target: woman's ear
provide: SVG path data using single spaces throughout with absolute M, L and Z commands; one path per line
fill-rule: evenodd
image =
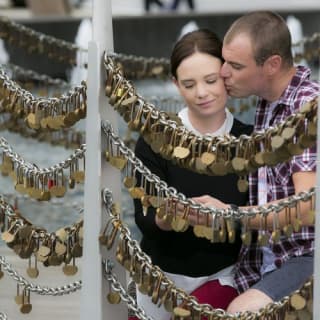
M 179 85 L 177 79 L 174 77 L 171 78 L 173 83 L 177 86 L 178 89 L 179 87 Z

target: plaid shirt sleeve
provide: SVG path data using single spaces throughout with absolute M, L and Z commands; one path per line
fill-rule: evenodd
M 239 256 L 239 259 L 236 264 L 235 281 L 239 293 L 243 292 L 258 281 L 260 278 L 260 270 L 262 263 L 262 254 L 261 247 L 258 246 L 257 243 L 255 243 L 248 246 L 242 246 Z

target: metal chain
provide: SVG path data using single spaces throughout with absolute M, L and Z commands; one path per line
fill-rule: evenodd
M 125 97 L 127 99 L 134 98 L 135 102 L 126 111 L 127 114 L 131 113 L 131 120 L 125 119 L 126 122 L 132 121 L 134 130 L 138 131 L 141 126 L 146 127 L 149 120 L 151 128 L 155 126 L 162 129 L 162 133 L 168 130 L 173 134 L 181 135 L 188 146 L 189 156 L 194 152 L 190 149 L 200 150 L 203 145 L 207 145 L 211 152 L 216 152 L 219 147 L 223 147 L 227 150 L 235 150 L 237 157 L 237 151 L 241 147 L 250 149 L 259 142 L 260 147 L 255 150 L 255 154 L 250 156 L 255 156 L 265 149 L 268 150 L 270 145 L 272 145 L 272 137 L 281 136 L 283 131 L 287 128 L 291 128 L 294 121 L 304 122 L 305 126 L 300 128 L 300 132 L 295 132 L 295 140 L 299 134 L 303 135 L 302 128 L 308 127 L 311 122 L 315 120 L 317 108 L 317 101 L 318 97 L 307 103 L 298 111 L 277 124 L 266 129 L 253 132 L 250 136 L 242 134 L 239 138 L 229 134 L 222 136 L 213 136 L 209 135 L 199 136 L 188 130 L 174 117 L 165 112 L 158 109 L 153 105 L 146 102 L 144 98 L 135 93 L 135 88 L 123 75 L 110 56 L 105 53 L 104 58 L 104 62 L 107 80 L 107 86 L 106 95 L 110 98 L 109 102 L 113 106 L 117 100 L 111 98 L 113 96 L 117 96 L 119 92 L 118 88 L 126 88 L 126 90 L 119 90 L 124 92 L 119 101 Z M 244 169 L 235 172 L 242 175 L 248 174 L 249 169 L 244 165 Z M 147 137 L 154 132 L 153 129 L 143 130 L 142 135 L 147 135 Z M 312 139 L 313 144 L 317 141 L 312 133 L 305 136 Z M 268 165 L 274 166 L 285 159 L 279 157 L 276 162 Z M 145 118 L 141 116 L 134 120 L 136 113 L 146 114 Z M 255 163 L 253 167 L 261 167 L 265 163 Z M 120 108 L 115 108 L 124 118 L 124 112 L 120 112 Z M 174 159 L 174 155 L 170 153 L 169 158 Z M 210 169 L 204 173 L 211 175 Z M 274 152 L 278 153 L 278 148 L 275 148 Z M 152 141 L 145 140 L 152 145 Z M 286 160 L 290 158 L 288 153 Z M 226 150 L 223 154 L 226 156 Z
M 104 276 L 105 278 L 109 283 L 114 291 L 119 293 L 120 296 L 122 300 L 123 301 L 127 304 L 128 308 L 132 310 L 137 317 L 142 320 L 155 320 L 154 318 L 147 316 L 143 308 L 139 307 L 135 299 L 125 290 L 120 282 L 112 271 L 112 268 L 113 264 L 110 260 L 106 261 L 105 260 L 102 262 L 104 266 Z
M 2 209 L 4 214 L 12 220 L 18 228 L 19 229 L 27 225 L 31 224 L 33 230 L 32 234 L 32 238 L 37 240 L 37 241 L 41 239 L 42 243 L 47 241 L 48 239 L 52 239 L 52 235 L 57 233 L 51 233 L 47 231 L 44 227 L 36 227 L 28 220 L 24 217 L 23 217 L 21 213 L 17 214 L 13 207 L 9 204 L 3 199 L 2 195 L 0 195 L 0 209 Z M 83 224 L 83 219 L 80 219 L 79 221 L 75 223 L 71 226 L 63 227 L 68 230 L 69 235 L 72 235 L 78 228 L 80 226 Z
M 38 81 L 44 83 L 45 85 L 49 85 L 56 86 L 62 89 L 67 90 L 71 90 L 71 84 L 61 79 L 51 77 L 47 75 L 39 73 L 33 70 L 23 68 L 23 67 L 10 63 L 6 64 L 0 64 L 0 69 L 2 68 L 6 73 L 11 72 L 12 74 L 11 76 L 13 80 L 13 76 L 19 77 L 20 82 L 20 77 L 24 77 L 24 80 L 29 80 L 30 79 Z M 175 113 L 182 109 L 185 105 L 181 98 L 177 97 L 170 97 L 153 95 L 146 98 L 148 102 L 153 104 L 166 111 L 173 112 Z M 122 56 L 127 57 L 124 55 L 119 55 L 119 59 Z M 155 58 L 152 59 L 155 60 Z
M 256 139 L 262 142 L 262 139 L 268 137 L 272 134 L 274 134 L 288 126 L 290 127 L 292 121 L 303 118 L 306 121 L 310 121 L 309 114 L 313 114 L 317 109 L 316 98 L 309 102 L 314 104 L 314 109 L 299 111 L 289 116 L 284 120 L 278 123 L 274 126 L 271 126 L 265 130 L 256 131 L 246 138 L 248 142 L 251 140 Z M 131 88 L 134 93 L 135 89 L 131 82 L 127 80 L 116 66 L 111 56 L 105 52 L 104 59 L 104 64 L 107 75 L 107 78 L 112 77 L 114 86 L 111 90 L 112 93 L 121 82 L 125 86 L 123 87 Z M 136 94 L 139 100 L 139 103 L 143 105 L 143 111 L 146 113 L 151 113 L 153 119 L 158 121 L 162 125 L 176 131 L 178 127 L 177 122 L 171 120 L 167 113 L 158 109 L 153 105 L 145 102 L 145 100 L 141 95 Z M 238 138 L 230 134 L 229 135 L 214 137 L 206 135 L 202 137 L 199 137 L 199 142 L 214 142 L 214 144 L 220 143 L 224 143 L 223 146 L 235 147 L 242 142 L 246 135 L 242 135 Z M 193 139 L 194 134 L 186 130 Z M 201 141 L 202 138 L 205 141 Z
M 145 57 L 139 56 L 130 55 L 126 55 L 119 53 L 113 53 L 114 59 L 118 66 L 120 66 L 122 71 L 128 78 L 135 79 L 143 79 L 154 78 L 169 79 L 170 75 L 170 61 L 166 58 Z
M 8 199 L 21 200 L 26 201 L 26 200 L 42 205 L 46 205 L 47 207 L 47 203 L 37 201 L 37 200 L 33 199 L 26 195 L 6 194 L 0 194 L 0 208 L 4 211 L 7 216 L 15 216 L 16 214 L 12 206 L 6 202 L 5 198 Z M 56 206 L 62 206 L 65 208 L 71 208 L 76 210 L 78 214 L 82 214 L 84 210 L 84 207 L 79 204 L 80 203 L 75 202 L 71 204 L 67 203 L 62 199 L 59 199 L 55 200 L 51 200 L 50 204 Z
M 187 306 L 199 311 L 205 316 L 209 318 L 213 316 L 217 319 L 224 319 L 229 320 L 238 319 L 241 315 L 240 319 L 253 320 L 257 320 L 274 315 L 279 310 L 283 308 L 289 301 L 290 297 L 286 296 L 281 300 L 276 302 L 270 303 L 267 307 L 263 308 L 256 312 L 247 311 L 243 313 L 229 314 L 225 311 L 220 309 L 215 309 L 211 306 L 207 304 L 199 304 L 194 298 L 190 297 L 187 293 L 180 289 L 172 287 L 173 289 L 181 301 L 187 301 Z M 107 211 L 112 219 L 117 222 L 117 226 L 123 238 L 128 241 L 130 250 L 136 254 L 140 262 L 145 264 L 149 270 L 154 270 L 163 274 L 163 279 L 167 279 L 167 283 L 169 282 L 174 283 L 167 278 L 159 267 L 152 265 L 151 259 L 141 248 L 137 241 L 136 241 L 131 238 L 130 231 L 122 222 L 119 215 L 117 217 L 108 209 L 112 207 L 112 203 L 108 202 L 112 200 L 112 192 L 106 188 L 103 191 L 103 198 Z M 117 285 L 114 287 L 116 291 L 121 289 L 117 288 L 122 285 L 114 276 L 114 280 L 110 275 L 108 281 L 116 281 Z M 312 284 L 312 280 L 305 283 L 302 289 L 310 287 Z M 106 271 L 111 272 L 106 267 Z M 295 293 L 300 291 L 296 291 Z
M 78 214 L 82 214 L 84 210 L 83 203 L 77 202 L 75 201 L 71 203 L 66 203 L 64 199 L 58 198 L 54 198 L 50 200 L 50 205 L 57 206 L 62 206 L 65 208 L 69 208 L 74 209 L 76 210 Z M 9 201 L 13 199 L 13 200 L 24 201 L 30 201 L 35 203 L 38 205 L 47 206 L 48 204 L 49 203 L 42 202 L 31 198 L 30 196 L 21 194 L 5 193 L 4 194 L 0 194 L 0 200 L 5 198 L 9 200 Z M 7 209 L 2 208 L 5 210 Z
M 18 95 L 25 109 L 30 108 L 34 105 L 38 103 L 43 107 L 43 110 L 48 110 L 48 113 L 53 114 L 49 111 L 52 111 L 56 109 L 57 103 L 60 103 L 61 105 L 69 103 L 70 107 L 73 102 L 72 108 L 76 108 L 76 100 L 77 101 L 76 97 L 82 94 L 86 94 L 87 88 L 86 83 L 83 81 L 80 86 L 79 84 L 67 92 L 67 94 L 62 94 L 59 98 L 55 97 L 43 98 L 45 97 L 36 97 L 30 92 L 20 87 L 15 81 L 11 80 L 4 70 L 0 67 L 0 80 L 1 86 L 9 91 L 13 94 L 14 93 Z
M 7 216 L 12 217 L 16 215 L 16 214 L 11 205 L 8 204 L 4 199 L 2 195 L 0 195 L 0 208 L 4 211 Z
M 75 65 L 75 58 L 77 51 L 80 52 L 84 50 L 73 43 L 56 38 L 34 30 L 23 25 L 12 21 L 6 17 L 0 17 L 0 30 L 1 28 L 0 38 L 7 40 L 10 44 L 15 44 L 21 47 L 27 47 L 29 52 L 36 52 L 40 54 L 45 54 L 49 58 L 57 59 L 57 60 L 66 62 L 71 65 Z
M 69 294 L 77 291 L 81 289 L 82 285 L 82 281 L 81 280 L 65 285 L 57 287 L 47 287 L 34 284 L 25 279 L 23 276 L 19 275 L 17 271 L 12 267 L 13 266 L 6 261 L 4 256 L 0 256 L 0 265 L 2 265 L 3 270 L 5 270 L 9 276 L 15 280 L 18 284 L 23 286 L 31 292 L 41 295 L 46 295 L 59 296 Z
M 15 117 L 15 115 L 2 113 L 0 116 L 0 130 L 7 130 L 15 133 L 17 132 L 23 137 L 35 139 L 41 142 L 45 142 L 49 144 L 62 146 L 66 149 L 72 149 L 84 143 L 85 139 L 85 132 L 71 128 L 63 128 L 59 130 L 55 131 L 41 131 L 39 132 L 31 129 L 27 124 L 24 119 L 20 119 Z
M 6 73 L 10 72 L 12 73 L 11 78 L 14 74 L 25 78 L 39 81 L 44 83 L 44 84 L 56 86 L 60 87 L 61 89 L 70 90 L 71 84 L 61 79 L 51 77 L 47 75 L 39 73 L 33 70 L 23 68 L 23 67 L 10 63 L 6 64 L 0 64 L 0 69 L 3 69 Z M 173 97 L 168 97 L 152 95 L 146 99 L 154 105 L 161 106 L 161 110 L 162 109 L 174 112 L 181 109 L 185 105 L 181 98 Z M 128 56 L 119 54 L 118 56 L 119 58 L 123 57 L 124 59 L 128 59 L 135 56 L 130 55 Z M 153 58 L 148 58 L 152 61 L 157 61 L 157 59 Z
M 44 83 L 48 85 L 58 86 L 64 89 L 70 90 L 70 83 L 67 82 L 61 79 L 55 78 L 53 78 L 47 75 L 43 74 L 41 74 L 33 70 L 23 68 L 23 67 L 10 63 L 7 64 L 0 64 L 0 69 L 4 69 L 7 72 L 11 72 L 13 77 L 13 75 L 15 75 L 29 79 L 36 80 Z
M 187 198 L 184 194 L 180 193 L 174 188 L 168 186 L 166 182 L 161 180 L 158 176 L 152 173 L 135 155 L 133 151 L 124 144 L 120 137 L 115 134 L 111 124 L 107 121 L 103 121 L 102 126 L 103 130 L 107 137 L 112 139 L 114 144 L 118 146 L 118 149 L 121 154 L 126 157 L 131 164 L 148 182 L 154 183 L 157 190 L 165 192 L 165 195 L 176 200 L 183 205 L 188 205 L 192 209 L 198 210 L 204 214 L 210 214 L 227 218 L 233 217 L 237 219 L 243 218 L 244 216 L 253 217 L 260 213 L 265 215 L 271 212 L 280 211 L 287 207 L 293 207 L 300 201 L 308 201 L 315 193 L 315 188 L 312 188 L 308 191 L 300 192 L 299 194 L 288 197 L 286 200 L 281 201 L 276 204 L 272 204 L 267 206 L 260 206 L 256 208 L 245 209 L 241 208 L 236 211 L 229 208 L 227 209 L 219 209 L 212 207 L 204 207 L 203 205 L 196 203 L 192 200 Z
M 8 318 L 6 314 L 2 312 L 0 312 L 0 320 L 8 320 Z
M 135 63 L 139 63 L 143 62 L 145 64 L 161 65 L 162 64 L 170 66 L 170 60 L 166 58 L 145 57 L 141 56 L 137 56 L 129 54 L 118 53 L 114 52 L 113 55 L 115 59 L 115 60 L 119 60 L 121 62 L 129 62 L 133 64 Z
M 119 53 L 113 52 L 115 53 L 110 53 L 114 58 L 116 62 L 119 62 L 125 66 L 124 71 L 127 75 L 131 76 L 136 76 L 139 74 L 138 78 L 147 78 L 151 76 L 155 76 L 170 77 L 170 60 L 166 58 L 145 57 L 141 56 L 130 55 Z M 293 48 L 308 44 L 312 44 L 319 40 L 320 34 L 317 32 L 310 37 L 305 37 L 300 41 L 291 45 Z M 161 66 L 162 68 L 161 72 L 157 74 L 148 73 L 147 71 L 153 66 Z M 298 54 L 293 57 L 297 60 L 301 60 L 305 56 L 302 54 Z M 142 65 L 143 68 L 137 70 L 137 66 Z
M 10 157 L 13 162 L 18 164 L 21 168 L 29 173 L 33 173 L 38 175 L 47 174 L 53 173 L 53 172 L 68 168 L 72 162 L 76 160 L 76 159 L 80 159 L 84 157 L 86 149 L 86 145 L 82 144 L 80 147 L 75 150 L 73 154 L 69 156 L 69 158 L 61 162 L 50 167 L 46 168 L 39 169 L 35 164 L 32 164 L 26 161 L 18 154 L 13 152 L 11 147 L 4 137 L 0 137 L 0 147 L 6 155 L 6 156 Z

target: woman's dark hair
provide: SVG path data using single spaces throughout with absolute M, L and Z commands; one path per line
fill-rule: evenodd
M 207 29 L 200 29 L 195 31 L 187 33 L 181 38 L 177 41 L 173 48 L 170 60 L 171 64 L 171 73 L 173 77 L 177 78 L 176 71 L 182 61 L 196 52 L 206 53 L 220 59 L 223 63 L 224 61 L 222 55 L 222 42 L 217 35 L 213 32 Z

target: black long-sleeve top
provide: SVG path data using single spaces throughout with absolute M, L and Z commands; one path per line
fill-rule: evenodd
M 134 200 L 135 212 L 135 221 L 142 233 L 141 248 L 152 258 L 152 262 L 160 267 L 164 271 L 176 274 L 180 274 L 193 277 L 208 276 L 236 262 L 241 245 L 240 231 L 237 232 L 236 240 L 233 244 L 227 243 L 212 243 L 207 239 L 196 237 L 193 232 L 193 228 L 189 227 L 186 232 L 165 231 L 161 230 L 157 225 L 155 221 L 155 209 L 149 206 L 147 216 L 143 215 L 141 202 L 138 198 Z M 226 203 L 232 203 L 240 206 L 247 204 L 248 194 L 239 192 L 237 185 L 238 176 L 234 174 L 230 174 L 223 176 L 210 176 L 193 172 L 184 168 L 179 167 L 166 160 L 152 150 L 148 144 L 140 137 L 137 142 L 135 150 L 136 156 L 149 168 L 151 172 L 157 175 L 169 185 L 176 189 L 188 197 L 194 197 L 208 194 Z M 253 126 L 244 124 L 235 119 L 230 133 L 238 138 L 242 134 L 251 134 Z

